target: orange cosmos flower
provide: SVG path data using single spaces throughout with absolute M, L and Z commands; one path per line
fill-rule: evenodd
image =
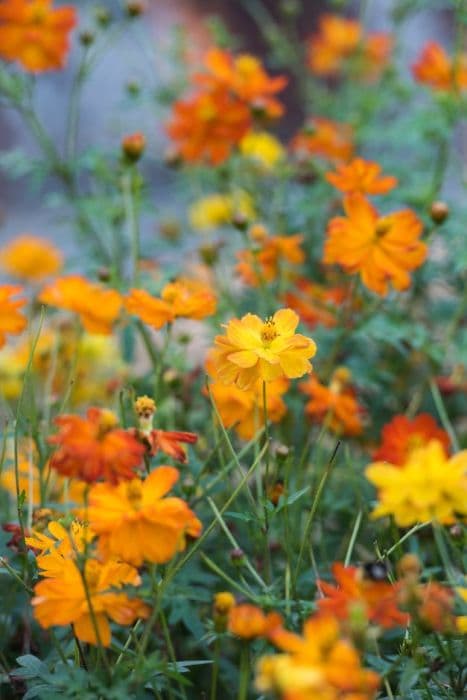
M 209 316 L 215 313 L 217 306 L 217 300 L 215 295 L 211 290 L 209 286 L 197 280 L 185 278 L 180 278 L 168 284 L 162 289 L 161 296 L 162 300 L 171 306 L 174 317 L 182 317 L 196 320 L 200 320 Z
M 195 75 L 195 80 L 202 86 L 212 90 L 222 87 L 232 93 L 240 100 L 256 112 L 263 114 L 270 118 L 276 118 L 281 116 L 284 110 L 283 105 L 272 96 L 283 90 L 288 81 L 283 75 L 272 79 L 265 71 L 260 60 L 249 54 L 241 54 L 235 57 L 230 53 L 214 47 L 205 55 L 205 63 L 208 73 Z
M 152 471 L 145 480 L 135 479 L 115 486 L 106 483 L 96 484 L 90 489 L 88 515 L 90 527 L 99 537 L 99 549 L 103 555 L 117 557 L 135 566 L 140 566 L 145 561 L 156 563 L 166 563 L 179 551 L 185 549 L 185 538 L 187 534 L 193 537 L 198 537 L 201 531 L 202 525 L 188 506 L 182 499 L 174 497 L 163 498 L 179 478 L 178 470 L 169 466 L 161 466 Z
M 154 297 L 144 290 L 140 289 L 131 289 L 124 302 L 127 311 L 141 319 L 144 322 L 156 329 L 162 328 L 165 324 L 173 322 L 175 316 L 172 308 L 168 303 L 160 299 Z
M 427 246 L 419 240 L 423 230 L 422 221 L 411 211 L 407 209 L 381 217 L 374 207 L 360 194 L 352 194 L 345 197 L 344 202 L 345 217 L 337 217 L 331 220 L 328 226 L 323 259 L 324 264 L 338 263 L 345 271 L 352 274 L 359 273 L 364 284 L 367 288 L 382 296 L 388 293 L 390 282 L 397 291 L 406 290 L 410 285 L 410 271 L 419 267 L 425 260 L 427 253 Z
M 257 606 L 249 604 L 239 604 L 234 606 L 229 610 L 228 617 L 228 631 L 238 637 L 249 640 L 259 637 L 267 636 L 274 629 L 282 625 L 282 618 L 280 614 L 273 612 L 266 614 Z
M 294 332 L 299 322 L 299 317 L 290 309 L 281 309 L 265 321 L 252 314 L 247 314 L 240 319 L 233 319 L 225 326 L 226 334 L 215 338 L 216 347 L 212 353 L 212 360 L 218 379 L 227 384 L 235 384 L 241 389 L 250 389 L 259 379 L 268 382 L 284 377 L 296 378 L 310 372 L 312 368 L 309 360 L 316 352 L 316 346 L 313 340 Z
M 280 274 L 286 264 L 297 265 L 304 261 L 305 255 L 301 245 L 304 237 L 300 234 L 289 236 L 272 236 L 265 238 L 260 247 L 257 251 L 243 250 L 237 253 L 240 262 L 236 266 L 236 270 L 246 284 L 256 287 L 261 283 L 274 281 Z
M 86 418 L 75 415 L 60 415 L 54 421 L 60 431 L 49 439 L 49 443 L 58 447 L 50 459 L 50 466 L 65 476 L 75 477 L 90 483 L 102 478 L 114 483 L 124 479 L 132 479 L 135 470 L 141 463 L 145 448 L 131 433 L 117 427 L 118 419 L 111 411 L 97 408 L 88 408 Z
M 73 559 L 68 558 L 62 560 L 60 573 L 51 578 L 45 578 L 35 585 L 33 601 L 34 616 L 43 628 L 72 624 L 74 632 L 81 641 L 96 645 L 99 641 L 107 648 L 111 642 L 111 631 L 108 618 L 121 625 L 132 625 L 137 618 L 146 618 L 149 614 L 149 608 L 139 600 L 130 598 L 124 593 L 115 591 L 125 585 L 140 585 L 141 581 L 136 569 L 125 563 L 110 561 L 103 563 L 93 559 L 86 559 L 83 574 L 85 578 L 93 613 L 91 612 L 81 572 Z M 94 622 L 99 632 L 96 636 Z
M 305 413 L 312 418 L 324 424 L 329 429 L 339 435 L 347 435 L 351 436 L 360 435 L 363 430 L 362 418 L 364 411 L 363 407 L 357 401 L 354 389 L 350 386 L 351 376 L 349 370 L 343 367 L 339 367 L 334 372 L 328 387 L 322 384 L 313 376 L 309 378 L 299 386 L 300 390 L 311 398 L 305 406 Z
M 328 181 L 339 190 L 345 193 L 357 192 L 369 195 L 385 194 L 393 189 L 398 183 L 397 179 L 392 176 L 381 176 L 381 166 L 375 162 L 367 161 L 361 158 L 356 158 L 347 164 L 343 164 L 337 167 L 336 172 L 328 172 L 325 176 Z
M 39 531 L 34 531 L 30 537 L 26 537 L 25 541 L 28 546 L 40 553 L 35 557 L 37 565 L 41 571 L 41 576 L 51 578 L 60 577 L 63 569 L 64 559 L 76 559 L 78 555 L 83 554 L 95 536 L 87 526 L 75 520 L 71 523 L 69 531 L 58 521 L 50 521 L 47 526 L 49 535 Z
M 450 442 L 448 434 L 439 427 L 432 416 L 425 413 L 410 419 L 404 415 L 398 415 L 382 428 L 382 443 L 373 455 L 374 461 L 386 461 L 396 465 L 402 465 L 406 462 L 411 450 L 425 446 L 432 438 L 439 441 L 448 456 L 450 449 Z
M 353 131 L 350 125 L 333 121 L 319 117 L 314 117 L 308 121 L 304 129 L 297 134 L 292 141 L 291 147 L 295 154 L 301 159 L 312 157 L 318 157 L 335 162 L 347 161 L 351 158 L 354 150 L 353 139 Z
M 79 275 L 72 275 L 59 278 L 44 288 L 38 298 L 42 303 L 79 314 L 83 327 L 90 333 L 108 335 L 112 332 L 112 326 L 119 314 L 121 306 L 121 295 L 113 289 L 106 289 L 99 284 L 94 283 Z
M 71 6 L 53 8 L 51 0 L 4 0 L 0 5 L 0 56 L 9 61 L 18 61 L 25 70 L 32 72 L 42 72 L 48 70 L 62 68 L 67 58 L 69 49 L 69 35 L 77 21 L 76 10 Z
M 318 580 L 317 584 L 319 589 L 326 596 L 317 601 L 318 609 L 322 612 L 332 615 L 341 620 L 348 620 L 352 618 L 352 613 L 363 614 L 367 620 L 387 629 L 408 624 L 409 616 L 398 608 L 400 586 L 382 581 L 373 581 L 364 577 L 361 570 L 356 567 L 345 567 L 341 562 L 337 562 L 332 565 L 332 570 L 337 586 Z
M 174 104 L 172 117 L 167 126 L 168 135 L 176 142 L 178 154 L 187 162 L 196 162 L 205 161 L 213 165 L 217 165 L 225 161 L 229 156 L 234 146 L 238 144 L 251 128 L 251 116 L 248 107 L 226 89 L 222 88 L 211 92 L 200 93 L 187 100 L 180 100 Z
M 338 311 L 346 297 L 346 291 L 344 287 L 328 287 L 303 278 L 296 281 L 295 285 L 298 292 L 288 292 L 285 296 L 285 301 L 287 305 L 298 313 L 302 321 L 310 328 L 320 325 L 330 328 L 335 326 L 337 322 L 337 315 Z
M 22 292 L 23 288 L 19 286 L 5 285 L 0 285 L 0 348 L 4 346 L 6 342 L 6 334 L 18 335 L 27 327 L 27 318 L 20 313 L 19 309 L 26 304 L 26 300 L 22 299 L 13 301 L 12 297 Z
M 332 75 L 339 72 L 343 60 L 354 53 L 358 47 L 362 36 L 362 28 L 358 21 L 345 18 L 335 14 L 325 13 L 320 17 L 318 33 L 309 41 L 308 62 L 310 70 L 317 75 L 324 76 Z
M 442 47 L 437 42 L 431 41 L 425 45 L 417 61 L 412 67 L 412 72 L 416 80 L 429 86 L 435 90 L 448 91 L 465 90 L 467 87 L 467 53 L 461 53 L 453 59 L 450 58 Z
M 378 79 L 382 71 L 389 63 L 394 45 L 394 39 L 390 34 L 383 32 L 375 32 L 367 35 L 363 43 L 362 50 L 362 71 L 363 75 L 368 81 L 372 82 Z
M 53 245 L 46 240 L 36 236 L 25 234 L 17 237 L 4 247 L 1 253 L 1 265 L 4 270 L 12 276 L 35 282 L 57 273 L 60 269 L 62 265 L 62 255 Z

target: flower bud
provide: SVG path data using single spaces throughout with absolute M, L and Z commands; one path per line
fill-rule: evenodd
M 422 565 L 419 559 L 416 555 L 408 553 L 403 556 L 399 561 L 397 565 L 397 572 L 399 577 L 410 583 L 414 583 L 418 581 L 422 570 Z
M 146 395 L 137 397 L 134 403 L 134 409 L 138 417 L 139 427 L 140 431 L 146 434 L 149 434 L 153 428 L 153 418 L 156 411 L 156 405 L 153 399 Z
M 144 152 L 146 145 L 146 140 L 144 135 L 140 132 L 136 132 L 123 138 L 121 145 L 124 156 L 129 162 L 137 162 L 141 157 Z
M 431 204 L 430 211 L 430 216 L 433 222 L 439 225 L 443 223 L 448 217 L 450 212 L 448 206 L 445 202 L 441 201 L 436 201 Z
M 79 40 L 82 46 L 87 47 L 91 45 L 94 42 L 95 36 L 91 31 L 87 30 L 83 30 L 79 35 Z
M 126 9 L 127 15 L 131 18 L 138 17 L 146 11 L 146 5 L 143 1 L 139 0 L 129 0 L 126 4 Z
M 230 559 L 232 563 L 233 564 L 240 567 L 244 565 L 245 561 L 245 555 L 242 549 L 238 548 L 236 548 L 231 550 L 230 555 Z
M 98 25 L 104 28 L 108 26 L 111 21 L 112 17 L 109 11 L 104 7 L 97 7 L 95 10 L 95 18 Z
M 235 604 L 235 598 L 231 592 L 220 592 L 214 595 L 213 604 L 213 617 L 215 629 L 218 632 L 225 632 L 227 628 L 228 616 L 229 612 Z

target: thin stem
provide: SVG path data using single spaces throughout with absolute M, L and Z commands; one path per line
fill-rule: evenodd
M 250 677 L 249 660 L 249 647 L 247 642 L 243 642 L 242 647 L 240 661 L 240 673 L 238 695 L 238 700 L 247 700 L 248 694 L 248 690 Z
M 210 700 L 217 700 L 217 691 L 219 671 L 220 653 L 220 639 L 217 635 L 214 645 L 213 664 L 212 668 L 211 679 Z
M 452 444 L 452 446 L 456 452 L 460 450 L 458 441 L 451 423 L 449 419 L 440 393 L 438 387 L 433 379 L 430 379 L 430 388 L 434 402 L 442 424 L 448 434 Z

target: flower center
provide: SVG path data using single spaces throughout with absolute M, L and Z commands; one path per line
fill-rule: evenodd
M 30 14 L 30 19 L 32 24 L 39 25 L 43 24 L 47 17 L 47 12 L 46 8 L 38 4 L 36 4 L 31 7 Z
M 97 440 L 102 440 L 106 435 L 110 431 L 115 428 L 118 424 L 118 420 L 115 414 L 111 411 L 106 409 L 102 409 L 99 416 Z
M 261 330 L 260 335 L 262 341 L 265 346 L 269 346 L 276 337 L 277 339 L 278 335 L 277 329 L 275 323 L 272 318 L 268 318 L 264 323 Z
M 377 239 L 384 237 L 388 233 L 391 228 L 391 223 L 388 218 L 384 217 L 377 221 L 375 228 L 375 235 Z
M 140 482 L 136 480 L 132 480 L 127 484 L 126 492 L 127 498 L 133 510 L 140 510 L 142 506 L 142 496 L 143 498 L 142 490 L 142 486 Z

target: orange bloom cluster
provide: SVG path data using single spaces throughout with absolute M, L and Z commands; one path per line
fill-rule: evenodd
M 345 193 L 353 193 L 355 192 L 368 195 L 386 194 L 396 186 L 398 182 L 396 178 L 392 176 L 381 176 L 381 166 L 377 163 L 365 160 L 361 158 L 356 158 L 347 164 L 342 164 L 336 168 L 336 172 L 330 172 L 326 173 L 326 180 L 339 190 Z
M 144 446 L 128 431 L 118 428 L 118 418 L 110 411 L 97 408 L 89 408 L 85 418 L 75 415 L 61 415 L 54 420 L 60 431 L 49 439 L 50 444 L 58 446 L 51 458 L 50 466 L 62 475 L 77 478 L 90 483 L 103 478 L 113 483 L 133 477 L 136 468 L 141 464 L 145 450 Z
M 140 289 L 132 289 L 125 301 L 126 309 L 146 323 L 154 328 L 159 329 L 168 323 L 172 323 L 177 317 L 200 320 L 215 313 L 217 306 L 217 300 L 216 296 L 207 285 L 199 281 L 181 278 L 173 282 L 169 283 L 162 289 L 161 298 L 154 297 L 144 290 Z
M 107 335 L 111 333 L 113 324 L 118 317 L 122 303 L 120 294 L 112 289 L 106 289 L 99 284 L 94 283 L 79 275 L 72 275 L 58 278 L 50 284 L 45 286 L 38 298 L 42 303 L 76 313 L 79 317 L 85 330 L 91 333 Z
M 274 693 L 283 700 L 314 700 L 320 698 L 328 700 L 369 700 L 375 696 L 380 680 L 376 673 L 362 667 L 359 654 L 350 641 L 342 637 L 337 620 L 333 617 L 325 615 L 311 616 L 303 625 L 303 637 L 279 627 L 269 632 L 269 638 L 283 653 L 261 657 L 257 667 L 256 686 L 259 691 Z
M 382 71 L 389 61 L 393 43 L 392 37 L 386 33 L 380 32 L 364 35 L 363 29 L 358 21 L 341 17 L 335 14 L 325 13 L 320 19 L 318 32 L 309 41 L 308 64 L 311 71 L 315 74 L 321 76 L 332 76 L 340 74 L 348 59 L 354 59 L 353 66 L 359 75 L 373 80 L 379 77 Z
M 305 412 L 309 417 L 322 423 L 329 429 L 339 435 L 357 436 L 361 434 L 363 430 L 362 418 L 365 410 L 357 401 L 355 391 L 350 384 L 351 378 L 350 371 L 343 367 L 338 367 L 334 372 L 328 387 L 322 384 L 313 376 L 309 377 L 305 382 L 301 383 L 299 387 L 302 392 L 311 398 L 305 405 Z
M 433 417 L 428 414 L 421 414 L 410 420 L 406 415 L 397 415 L 387 424 L 383 427 L 381 444 L 373 455 L 374 461 L 386 461 L 396 465 L 404 465 L 411 451 L 424 445 L 433 439 L 438 440 L 444 448 L 446 455 L 450 452 L 450 442 L 448 434 L 438 426 Z
M 282 105 L 274 96 L 285 87 L 286 79 L 282 77 L 270 78 L 259 60 L 247 53 L 234 57 L 228 52 L 215 48 L 207 52 L 204 62 L 206 71 L 193 77 L 198 89 L 192 98 L 179 100 L 174 104 L 172 117 L 167 127 L 169 136 L 176 142 L 178 152 L 183 159 L 189 162 L 206 161 L 214 165 L 218 164 L 226 160 L 232 151 L 252 127 L 255 115 L 259 114 L 269 118 L 276 118 L 283 113 Z
M 299 159 L 302 160 L 312 157 L 317 157 L 334 162 L 348 161 L 352 156 L 354 151 L 353 136 L 353 131 L 350 125 L 319 117 L 314 117 L 308 121 L 305 126 L 293 139 L 291 145 L 292 150 Z
M 282 618 L 280 614 L 273 612 L 266 614 L 257 606 L 249 604 L 237 604 L 230 608 L 228 615 L 228 629 L 231 634 L 246 640 L 250 640 L 259 637 L 266 637 L 275 629 L 282 626 Z
M 116 557 L 135 566 L 139 566 L 145 561 L 156 563 L 166 563 L 179 551 L 184 550 L 186 543 L 186 536 L 199 537 L 201 530 L 201 523 L 183 500 L 175 497 L 163 498 L 178 480 L 179 476 L 178 470 L 170 466 L 160 466 L 152 471 L 145 480 L 135 479 L 115 485 L 106 483 L 96 484 L 90 489 L 87 515 L 90 527 L 99 537 L 98 546 L 100 553 L 106 557 Z
M 46 240 L 36 236 L 25 234 L 15 238 L 1 250 L 1 267 L 9 274 L 15 277 L 34 282 L 41 280 L 51 275 L 55 274 L 60 270 L 62 263 L 62 256 L 58 250 L 50 243 Z
M 409 619 L 408 615 L 399 609 L 399 592 L 400 586 L 383 581 L 374 581 L 363 576 L 359 568 L 350 566 L 346 568 L 341 562 L 337 562 L 332 565 L 332 570 L 337 586 L 318 580 L 318 589 L 326 596 L 317 601 L 318 608 L 321 612 L 333 615 L 338 619 L 350 621 L 353 616 L 363 617 L 367 620 L 388 629 L 397 626 L 407 626 Z
M 286 264 L 293 265 L 300 265 L 305 259 L 304 251 L 300 248 L 304 237 L 300 234 L 289 236 L 268 236 L 261 243 L 261 247 L 256 250 L 242 250 L 237 253 L 239 262 L 236 266 L 236 270 L 244 282 L 249 285 L 255 287 L 262 283 L 275 281 L 283 270 Z
M 9 61 L 18 61 L 25 70 L 38 73 L 63 67 L 69 53 L 69 35 L 77 21 L 76 11 L 72 6 L 52 7 L 52 0 L 4 0 L 0 5 L 0 57 Z
M 339 308 L 346 297 L 346 291 L 344 287 L 332 286 L 327 286 L 312 282 L 304 277 L 295 282 L 296 291 L 288 291 L 285 296 L 285 301 L 287 305 L 298 313 L 302 321 L 310 328 L 320 325 L 330 328 L 335 326 L 337 322 L 337 313 Z
M 344 202 L 345 217 L 336 217 L 329 221 L 324 249 L 323 263 L 328 264 L 338 263 L 345 271 L 352 274 L 359 273 L 364 284 L 367 288 L 382 296 L 388 293 L 390 282 L 397 291 L 407 290 L 411 282 L 409 272 L 419 267 L 425 260 L 427 253 L 427 246 L 419 240 L 423 230 L 422 222 L 413 212 L 407 209 L 384 216 L 380 216 L 374 207 L 360 194 L 346 195 Z
M 417 61 L 412 67 L 412 72 L 416 80 L 429 86 L 435 90 L 442 91 L 462 91 L 467 89 L 467 53 L 462 53 L 451 59 L 442 47 L 437 42 L 431 41 L 425 45 Z
M 18 310 L 26 304 L 26 300 L 22 299 L 16 300 L 12 300 L 14 296 L 22 292 L 22 287 L 9 285 L 0 285 L 0 348 L 4 346 L 6 342 L 6 334 L 18 335 L 27 327 L 27 318 Z

